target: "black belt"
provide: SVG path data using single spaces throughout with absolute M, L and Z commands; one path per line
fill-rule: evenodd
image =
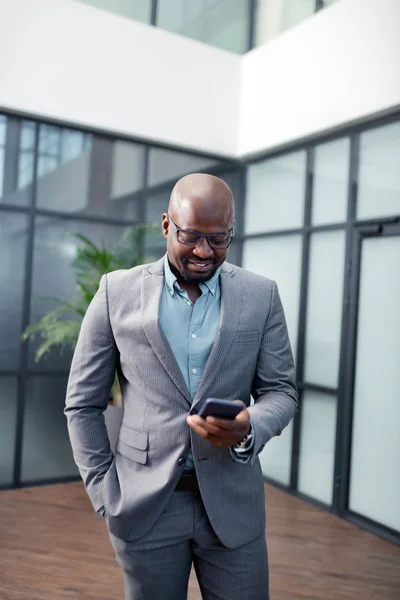
M 175 491 L 185 491 L 198 492 L 199 488 L 197 479 L 195 471 L 189 472 L 183 472 L 176 486 Z

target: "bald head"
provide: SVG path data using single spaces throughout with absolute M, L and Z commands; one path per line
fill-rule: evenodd
M 188 213 L 194 213 L 210 221 L 214 220 L 217 221 L 222 219 L 228 226 L 228 228 L 232 226 L 234 218 L 234 200 L 232 192 L 229 186 L 221 179 L 212 175 L 200 173 L 194 173 L 183 177 L 177 182 L 172 191 L 169 206 L 169 213 L 179 219 L 180 215 L 188 215 Z

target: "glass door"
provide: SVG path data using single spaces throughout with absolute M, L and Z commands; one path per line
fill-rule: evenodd
M 352 319 L 349 342 L 352 347 L 352 416 L 350 423 L 349 463 L 347 505 L 347 512 L 370 522 L 378 523 L 396 536 L 400 531 L 400 388 L 398 378 L 400 371 L 400 223 L 394 219 L 391 223 L 361 225 L 357 228 L 353 257 L 353 268 Z

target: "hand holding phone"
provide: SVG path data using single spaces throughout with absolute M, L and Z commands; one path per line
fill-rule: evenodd
M 242 441 L 251 428 L 249 412 L 243 402 L 239 400 L 230 400 L 214 398 L 209 398 L 204 403 L 196 414 L 196 406 L 191 414 L 187 418 L 187 423 L 195 432 L 217 448 L 228 448 Z

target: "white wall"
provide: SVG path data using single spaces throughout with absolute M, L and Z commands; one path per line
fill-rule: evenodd
M 242 70 L 240 121 L 238 135 L 237 154 L 242 155 L 251 155 L 358 119 L 400 105 L 400 0 L 340 0 L 243 57 Z
M 240 77 L 240 56 L 199 43 L 72 0 L 0 0 L 0 108 L 16 110 L 138 137 L 225 155 L 234 154 L 236 142 Z
M 140 138 L 232 157 L 252 155 L 400 105 L 400 0 L 340 0 L 243 57 L 71 0 L 0 0 L 0 109 L 11 109 Z

